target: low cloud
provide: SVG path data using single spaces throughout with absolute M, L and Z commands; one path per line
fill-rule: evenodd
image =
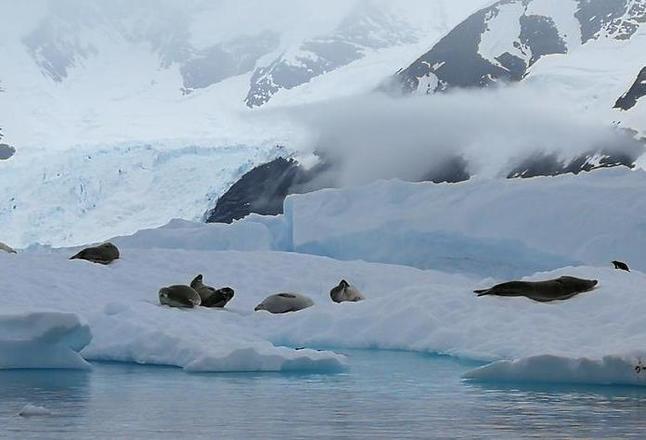
M 635 157 L 643 152 L 643 144 L 635 140 L 632 133 L 607 125 L 607 113 L 578 112 L 576 103 L 563 102 L 562 97 L 529 90 L 518 85 L 490 90 L 473 90 L 426 96 L 396 97 L 375 93 L 278 111 L 280 115 L 291 119 L 304 130 L 299 149 L 319 152 L 336 162 L 338 185 L 362 183 L 379 178 L 397 177 L 416 181 L 455 158 L 463 159 L 469 174 L 486 177 L 505 177 L 514 166 L 535 155 L 555 155 L 564 162 L 589 152 L 624 153 Z

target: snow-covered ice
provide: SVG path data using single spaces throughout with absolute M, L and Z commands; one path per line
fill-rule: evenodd
M 90 365 L 78 354 L 92 339 L 89 326 L 85 323 L 75 314 L 67 312 L 32 312 L 12 313 L 6 314 L 0 314 L 0 369 L 29 368 L 46 368 L 87 369 Z M 6 297 L 14 293 L 20 295 L 23 290 L 18 286 L 14 289 L 5 290 L 3 285 L 4 307 L 13 305 L 11 300 Z M 38 294 L 47 296 L 47 283 L 34 286 L 40 289 L 31 299 L 36 303 L 40 302 Z
M 210 225 L 181 221 L 114 240 L 121 249 L 121 259 L 108 266 L 67 259 L 75 249 L 34 248 L 18 254 L 0 254 L 3 292 L 22 292 L 4 298 L 11 313 L 27 314 L 36 308 L 65 312 L 86 320 L 94 338 L 80 353 L 86 359 L 178 366 L 188 371 L 338 371 L 352 365 L 352 360 L 334 352 L 336 348 L 375 348 L 419 351 L 495 363 L 467 375 L 476 380 L 531 380 L 644 385 L 640 363 L 646 340 L 642 320 L 646 311 L 643 220 L 646 208 L 640 197 L 646 175 L 644 171 L 606 170 L 583 175 L 517 180 L 477 180 L 455 185 L 385 181 L 345 190 L 328 190 L 288 198 L 285 215 L 270 217 L 254 216 L 230 225 Z M 537 303 L 525 298 L 476 297 L 472 290 L 510 279 L 512 273 L 535 281 L 566 275 L 599 280 L 598 288 L 563 302 Z M 208 285 L 234 287 L 236 294 L 226 309 L 177 310 L 158 305 L 157 292 L 161 286 L 188 282 L 200 272 Z M 314 307 L 280 316 L 252 310 L 267 295 L 283 291 L 301 292 L 314 299 Z M 367 295 L 364 302 L 335 304 L 329 299 L 329 290 L 345 278 Z M 608 261 L 622 258 L 630 264 L 633 272 L 616 271 Z M 359 260 L 384 259 L 393 255 L 393 265 Z M 303 247 L 317 240 L 320 247 Z M 411 234 L 406 240 L 399 233 Z
M 130 237 L 121 238 L 117 244 L 126 247 L 182 247 L 192 249 L 231 249 L 280 250 L 321 255 L 343 260 L 357 259 L 468 274 L 476 276 L 517 277 L 575 264 L 605 265 L 616 259 L 628 261 L 632 267 L 646 271 L 646 236 L 644 232 L 646 171 L 615 168 L 577 175 L 565 175 L 547 178 L 474 180 L 457 184 L 410 183 L 398 181 L 383 181 L 347 189 L 331 189 L 287 197 L 284 216 L 252 215 L 227 227 L 177 221 L 156 230 L 141 231 Z

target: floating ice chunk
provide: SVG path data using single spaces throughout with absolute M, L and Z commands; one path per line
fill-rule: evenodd
M 552 355 L 538 355 L 511 361 L 507 360 L 497 361 L 470 371 L 465 374 L 464 378 L 478 381 L 511 382 L 554 383 L 612 385 L 633 385 L 646 386 L 646 365 L 641 360 L 641 356 L 633 355 L 618 356 L 614 355 L 605 356 L 600 359 L 574 358 Z
M 92 337 L 89 326 L 83 322 L 76 314 L 57 312 L 33 312 L 28 313 L 9 315 L 0 315 L 0 369 L 39 368 L 59 368 L 88 369 L 89 365 L 78 353 L 91 341 Z
M 18 415 L 22 417 L 41 416 L 46 416 L 51 415 L 51 411 L 44 407 L 31 404 L 27 404 L 19 411 Z

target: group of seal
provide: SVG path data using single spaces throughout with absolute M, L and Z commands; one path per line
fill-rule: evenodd
M 562 276 L 558 278 L 541 281 L 510 281 L 496 285 L 488 289 L 474 290 L 478 297 L 492 295 L 510 297 L 525 297 L 540 302 L 547 302 L 565 300 L 594 289 L 599 281 L 566 276 Z M 216 289 L 203 283 L 203 274 L 198 274 L 189 285 L 173 285 L 159 289 L 159 299 L 161 304 L 173 307 L 191 308 L 198 306 L 217 308 L 223 308 L 234 296 L 234 290 L 229 287 Z M 272 313 L 284 313 L 297 311 L 313 306 L 314 302 L 310 297 L 297 293 L 277 293 L 267 297 L 255 307 L 255 311 L 263 310 Z M 86 248 L 69 258 L 80 259 L 106 265 L 121 257 L 118 248 L 109 241 L 100 245 Z M 330 291 L 330 297 L 333 302 L 357 302 L 365 299 L 364 295 L 355 287 L 351 285 L 344 279 Z M 616 260 L 611 262 L 616 270 L 631 271 L 626 263 Z M 14 250 L 0 241 L 0 251 L 15 253 Z
M 192 308 L 197 306 L 222 308 L 234 297 L 234 289 L 227 287 L 217 289 L 203 284 L 203 277 L 200 273 L 193 280 L 190 285 L 173 285 L 159 289 L 159 299 L 161 304 L 173 307 L 186 308 Z M 278 293 L 270 295 L 255 307 L 253 311 L 265 311 L 275 314 L 279 314 L 298 311 L 313 306 L 315 302 L 307 296 L 299 293 Z M 334 302 L 350 301 L 355 302 L 365 299 L 364 295 L 343 279 L 340 284 L 330 291 L 330 296 Z
M 186 308 L 191 308 L 201 306 L 211 308 L 222 308 L 233 298 L 235 293 L 233 289 L 229 287 L 225 287 L 216 289 L 203 283 L 203 275 L 199 273 L 192 281 L 190 285 L 173 285 L 159 289 L 159 300 L 161 304 L 173 307 Z

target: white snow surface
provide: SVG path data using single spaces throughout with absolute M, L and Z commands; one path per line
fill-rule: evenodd
M 0 369 L 29 368 L 44 368 L 87 369 L 90 365 L 78 354 L 90 341 L 92 337 L 89 326 L 74 313 L 64 312 L 45 312 L 29 311 L 9 313 L 5 312 L 6 308 L 14 305 L 12 301 L 8 300 L 3 303 L 3 312 L 0 316 Z M 13 292 L 21 292 L 21 288 L 6 291 L 3 286 L 2 293 L 5 298 Z

